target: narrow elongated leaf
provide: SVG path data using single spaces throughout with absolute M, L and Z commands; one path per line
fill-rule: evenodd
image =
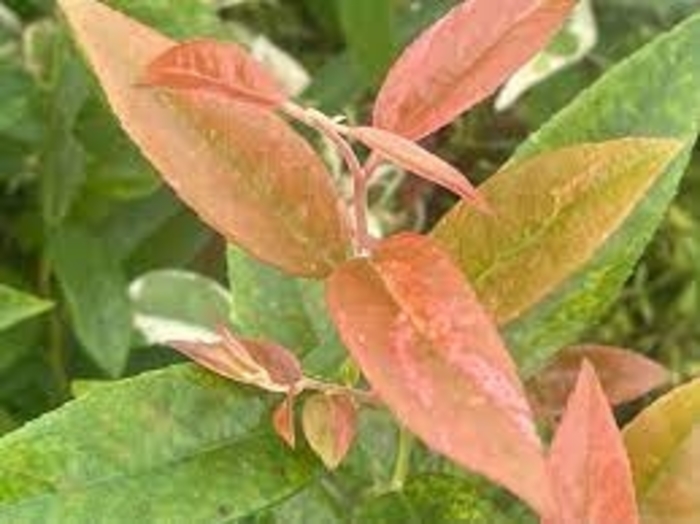
M 620 433 L 604 393 L 590 364 L 584 363 L 577 386 L 569 400 L 563 420 L 557 432 L 550 451 L 549 464 L 560 512 L 559 519 L 545 520 L 546 524 L 636 524 L 638 520 L 634 489 L 629 463 Z
M 52 307 L 52 303 L 14 289 L 4 285 L 0 284 L 0 330 L 3 330 L 34 316 L 44 313 Z
M 345 225 L 330 179 L 324 165 L 308 144 L 277 116 L 266 110 L 243 104 L 233 104 L 216 96 L 190 92 L 160 93 L 134 87 L 149 63 L 175 44 L 171 40 L 93 0 L 60 0 L 60 4 L 78 40 L 91 62 L 114 110 L 128 133 L 182 199 L 209 224 L 229 239 L 240 244 L 259 258 L 293 273 L 311 276 L 324 276 L 344 258 L 349 247 Z
M 549 496 L 540 445 L 516 371 L 494 325 L 478 302 L 470 287 L 448 256 L 431 240 L 411 233 L 386 240 L 379 245 L 370 259 L 356 259 L 342 266 L 330 277 L 327 295 L 331 312 L 342 338 L 375 391 L 403 423 L 433 448 L 464 466 L 475 470 L 506 486 L 543 514 L 549 511 Z
M 392 68 L 378 96 L 374 110 L 373 121 L 374 126 L 393 131 L 413 140 L 421 138 L 446 125 L 459 115 L 494 92 L 497 87 L 538 52 L 563 24 L 567 15 L 575 4 L 575 0 L 469 0 L 458 5 L 411 44 Z
M 536 411 L 548 417 L 555 417 L 562 413 L 569 396 L 574 389 L 581 366 L 585 360 L 594 368 L 607 398 L 612 405 L 616 405 L 631 401 L 670 381 L 670 373 L 662 366 L 640 354 L 624 349 L 605 346 L 587 345 L 567 348 L 558 353 L 553 360 L 527 383 L 527 389 Z
M 211 40 L 196 40 L 177 45 L 165 52 L 148 65 L 142 80 L 143 85 L 176 89 L 188 89 L 219 93 L 236 101 L 257 104 L 272 108 L 284 102 L 286 95 L 275 79 L 242 48 L 235 43 L 224 43 Z
M 500 324 L 507 324 L 522 316 L 544 299 L 588 262 L 630 215 L 679 152 L 682 143 L 674 140 L 623 139 L 599 144 L 585 144 L 545 154 L 504 169 L 481 186 L 480 190 L 493 209 L 493 216 L 478 214 L 467 206 L 457 206 L 437 227 L 433 234 L 456 258 L 460 267 L 472 280 L 478 295 Z M 534 360 L 532 354 L 515 353 L 530 372 Z M 516 348 L 535 353 L 535 348 Z
M 5 437 L 0 440 L 0 522 L 51 522 L 92 523 L 96 520 L 107 522 L 223 522 L 245 517 L 286 498 L 300 489 L 315 475 L 317 467 L 308 454 L 290 452 L 271 430 L 270 406 L 251 392 L 189 366 L 177 366 L 94 389 L 79 399 Z
M 378 128 L 366 127 L 358 127 L 349 129 L 349 135 L 363 143 L 393 163 L 426 179 L 442 186 L 475 205 L 483 210 L 488 207 L 481 196 L 464 175 L 451 165 L 417 145 L 411 141 L 393 133 Z
M 624 438 L 631 463 L 643 524 L 691 524 L 700 520 L 700 491 L 698 491 L 700 454 L 700 380 L 695 380 L 670 392 L 640 414 L 624 430 Z

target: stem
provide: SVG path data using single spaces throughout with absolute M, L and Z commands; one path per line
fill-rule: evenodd
M 69 380 L 65 371 L 65 363 L 63 343 L 63 331 L 59 312 L 56 308 L 50 312 L 47 339 L 47 353 L 46 357 L 54 380 L 54 400 L 57 405 L 61 404 L 67 399 L 69 390 Z M 52 296 L 51 289 L 52 269 L 50 263 L 45 256 L 40 264 L 39 275 L 39 290 L 42 297 L 49 298 Z
M 327 393 L 333 393 L 349 395 L 361 403 L 372 406 L 378 406 L 382 404 L 376 396 L 371 392 L 324 381 L 309 377 L 304 377 L 300 390 L 310 390 Z
M 406 429 L 401 426 L 399 437 L 398 448 L 394 470 L 390 484 L 391 491 L 400 491 L 403 487 L 410 470 L 410 464 L 411 454 L 414 443 L 414 436 Z

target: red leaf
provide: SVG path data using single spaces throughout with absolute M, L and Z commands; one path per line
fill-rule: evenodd
M 559 508 L 559 519 L 544 521 L 548 524 L 635 524 L 639 521 L 630 467 L 623 441 L 602 388 L 591 365 L 585 361 L 575 389 L 567 404 L 566 411 L 551 448 L 549 457 L 550 473 Z
M 206 91 L 222 94 L 235 100 L 272 107 L 276 107 L 285 101 L 286 95 L 273 77 L 241 47 L 232 43 L 225 43 L 209 40 L 197 40 L 177 45 L 160 55 L 148 65 L 142 83 L 148 86 L 164 87 L 176 89 L 190 89 Z
M 484 211 L 488 211 L 488 207 L 482 196 L 471 184 L 465 176 L 452 166 L 411 141 L 395 134 L 381 129 L 369 127 L 358 127 L 348 129 L 349 135 L 368 146 L 393 163 L 426 179 L 444 187 L 476 205 Z
M 274 430 L 284 441 L 288 446 L 294 449 L 296 445 L 296 433 L 294 421 L 294 410 L 293 406 L 294 398 L 294 394 L 290 393 L 280 404 L 275 410 L 272 418 Z
M 492 321 L 481 306 L 462 274 L 444 252 L 430 239 L 413 234 L 405 234 L 380 242 L 371 259 L 357 259 L 340 266 L 329 279 L 327 293 L 331 313 L 344 341 L 374 390 L 404 424 L 433 448 L 466 467 L 482 473 L 505 486 L 546 515 L 551 507 L 541 447 L 514 365 Z
M 78 41 L 90 60 L 113 108 L 129 135 L 182 199 L 210 225 L 231 241 L 240 245 L 262 260 L 294 274 L 317 277 L 325 276 L 346 257 L 350 247 L 346 222 L 327 169 L 312 148 L 280 118 L 271 111 L 248 104 L 233 104 L 219 96 L 193 91 L 166 92 L 133 87 L 151 61 L 173 46 L 174 42 L 143 25 L 93 0 L 59 0 Z
M 318 393 L 307 398 L 302 415 L 302 420 L 304 431 L 310 446 L 322 460 L 328 469 L 334 469 L 338 467 L 348 452 L 355 437 L 357 426 L 357 412 L 353 399 L 344 394 L 328 393 Z
M 494 92 L 497 87 L 538 52 L 558 30 L 575 4 L 575 0 L 469 0 L 458 5 L 410 45 L 392 68 L 378 96 L 374 110 L 373 125 L 398 133 L 412 140 L 417 140 L 448 124 L 459 115 Z
M 631 401 L 666 383 L 670 378 L 669 372 L 661 365 L 637 353 L 627 350 L 613 347 L 592 345 L 582 345 L 568 348 L 560 351 L 552 362 L 528 382 L 527 388 L 536 410 L 548 419 L 560 416 L 569 397 L 575 386 L 582 363 L 587 360 L 594 368 L 610 404 L 616 405 Z

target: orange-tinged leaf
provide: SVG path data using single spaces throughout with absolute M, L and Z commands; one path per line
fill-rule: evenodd
M 233 43 L 226 43 L 209 40 L 195 40 L 176 45 L 152 61 L 147 67 L 141 83 L 147 86 L 197 90 L 218 93 L 234 100 L 266 106 L 272 108 L 284 102 L 286 95 L 275 79 L 241 47 Z
M 638 516 L 630 467 L 622 439 L 606 397 L 591 365 L 584 362 L 576 388 L 569 399 L 564 417 L 553 441 L 549 456 L 550 473 L 559 508 L 559 519 L 542 521 L 548 524 L 637 524 Z
M 247 104 L 234 104 L 220 96 L 190 91 L 169 92 L 135 87 L 149 63 L 173 46 L 174 42 L 149 28 L 93 0 L 60 0 L 60 4 L 78 41 L 94 68 L 112 107 L 127 132 L 179 196 L 209 224 L 231 241 L 240 245 L 262 260 L 294 274 L 317 277 L 325 276 L 346 257 L 350 245 L 345 221 L 325 166 L 309 145 L 280 118 L 268 110 Z
M 670 373 L 662 366 L 638 353 L 620 348 L 597 345 L 582 345 L 566 348 L 559 352 L 551 362 L 527 382 L 527 389 L 533 405 L 538 413 L 547 418 L 556 418 L 563 412 L 566 402 L 574 388 L 583 362 L 588 361 L 594 368 L 609 402 L 614 406 L 631 401 L 670 381 Z
M 373 125 L 398 133 L 413 140 L 419 139 L 450 123 L 454 118 L 494 92 L 496 88 L 538 52 L 558 30 L 575 4 L 576 0 L 469 0 L 459 4 L 409 46 L 392 68 L 378 96 L 373 115 Z
M 357 409 L 351 397 L 341 393 L 317 393 L 306 399 L 302 414 L 303 429 L 310 446 L 321 459 L 328 469 L 334 469 L 338 467 L 350 449 L 357 430 Z
M 329 279 L 327 293 L 331 313 L 343 340 L 374 390 L 403 424 L 433 448 L 466 467 L 479 472 L 502 484 L 545 515 L 551 508 L 543 455 L 526 400 L 514 366 L 492 321 L 480 305 L 462 274 L 438 245 L 428 238 L 413 234 L 404 234 L 380 242 L 370 258 L 353 260 L 339 267 Z
M 661 398 L 636 417 L 624 430 L 624 438 L 632 468 L 643 524 L 694 524 L 700 521 L 700 414 L 700 378 L 689 383 L 675 389 Z
M 296 447 L 296 432 L 294 420 L 294 394 L 290 393 L 277 407 L 273 413 L 272 420 L 274 430 L 287 445 L 293 449 Z
M 487 206 L 483 198 L 462 173 L 451 165 L 409 140 L 393 133 L 378 128 L 366 127 L 349 128 L 348 134 L 372 149 L 386 159 L 405 169 L 446 188 L 464 199 L 473 203 L 483 210 L 488 210 Z

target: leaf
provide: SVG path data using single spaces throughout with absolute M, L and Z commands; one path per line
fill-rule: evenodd
M 294 415 L 294 396 L 291 392 L 278 406 L 273 413 L 272 421 L 274 430 L 281 439 L 293 450 L 296 446 L 296 433 Z
M 588 362 L 595 370 L 607 399 L 613 406 L 631 401 L 670 381 L 670 372 L 655 362 L 637 353 L 627 350 L 608 346 L 586 345 L 566 348 L 559 352 L 549 364 L 528 381 L 527 388 L 533 405 L 537 411 L 548 417 L 558 417 L 563 411 L 568 397 L 574 389 L 579 372 L 584 361 Z
M 478 214 L 467 206 L 457 206 L 435 227 L 434 236 L 456 259 L 460 267 L 471 280 L 480 299 L 500 324 L 506 326 L 520 319 L 555 292 L 588 263 L 633 213 L 679 153 L 681 144 L 674 140 L 646 139 L 623 139 L 599 144 L 583 144 L 544 154 L 507 167 L 492 177 L 479 188 L 493 210 L 493 216 Z M 549 351 L 534 342 L 530 345 L 515 344 L 513 351 L 526 373 L 532 373 Z
M 118 376 L 123 371 L 128 359 L 131 339 L 131 308 L 127 294 L 127 284 L 123 272 L 109 252 L 109 248 L 100 239 L 77 227 L 64 227 L 55 231 L 49 240 L 48 248 L 52 266 L 66 301 L 76 335 L 87 352 L 100 367 L 111 376 Z
M 516 371 L 494 325 L 480 305 L 468 284 L 449 258 L 432 240 L 406 233 L 378 244 L 371 258 L 350 261 L 335 271 L 328 283 L 327 296 L 330 310 L 344 342 L 359 365 L 373 389 L 403 424 L 433 448 L 463 466 L 479 472 L 508 488 L 543 514 L 549 511 L 549 500 L 540 445 Z
M 162 344 L 169 341 L 194 339 L 209 341 L 217 338 L 216 328 L 227 321 L 231 302 L 229 294 L 218 282 L 196 273 L 180 270 L 170 269 L 149 272 L 134 280 L 129 286 L 129 293 L 134 313 L 134 325 L 142 334 L 148 344 Z
M 52 302 L 41 299 L 4 285 L 0 284 L 0 331 L 8 328 L 25 320 L 45 312 L 53 307 Z
M 321 278 L 346 257 L 349 247 L 345 222 L 325 166 L 305 141 L 277 116 L 268 111 L 242 104 L 232 104 L 218 97 L 191 92 L 163 93 L 133 87 L 151 61 L 174 45 L 171 40 L 93 0 L 60 0 L 60 4 L 81 46 L 87 54 L 107 94 L 112 107 L 130 136 L 183 200 L 189 205 L 210 225 L 230 240 L 239 244 L 259 258 L 292 273 Z
M 244 102 L 271 108 L 281 105 L 286 100 L 286 95 L 275 79 L 240 46 L 233 43 L 224 43 L 211 40 L 194 40 L 176 45 L 159 56 L 148 65 L 141 82 L 145 86 L 213 92 L 230 98 L 235 101 Z
M 441 159 L 407 139 L 381 129 L 368 127 L 349 128 L 348 134 L 399 166 L 448 189 L 483 211 L 488 210 L 488 205 L 464 175 L 455 168 Z
M 304 433 L 310 446 L 321 459 L 327 468 L 332 470 L 337 468 L 346 456 L 353 442 L 357 429 L 357 410 L 352 398 L 347 395 L 330 393 L 319 393 L 309 396 L 305 401 L 302 416 Z
M 494 92 L 496 88 L 540 50 L 562 25 L 569 12 L 576 3 L 572 0 L 508 0 L 500 3 L 489 0 L 470 0 L 459 4 L 413 42 L 393 66 L 377 98 L 373 115 L 373 125 L 397 133 L 415 141 L 436 131 Z
M 555 436 L 549 455 L 550 473 L 559 505 L 560 514 L 558 519 L 543 521 L 549 524 L 579 524 L 584 522 L 599 524 L 633 524 L 638 522 L 637 511 L 630 467 L 621 436 L 605 395 L 591 365 L 584 363 L 575 389 L 568 402 L 564 418 Z
M 79 399 L 7 436 L 0 440 L 0 520 L 4 522 L 50 522 L 93 523 L 96 517 L 109 522 L 218 522 L 234 520 L 251 515 L 290 496 L 311 481 L 317 470 L 315 462 L 308 453 L 289 453 L 270 429 L 268 405 L 252 393 L 189 366 L 176 366 L 94 389 Z
M 696 380 L 675 389 L 658 400 L 639 415 L 624 429 L 624 439 L 632 468 L 643 524 L 690 524 L 700 519 L 700 493 L 698 489 L 698 468 L 700 448 L 700 380 Z

